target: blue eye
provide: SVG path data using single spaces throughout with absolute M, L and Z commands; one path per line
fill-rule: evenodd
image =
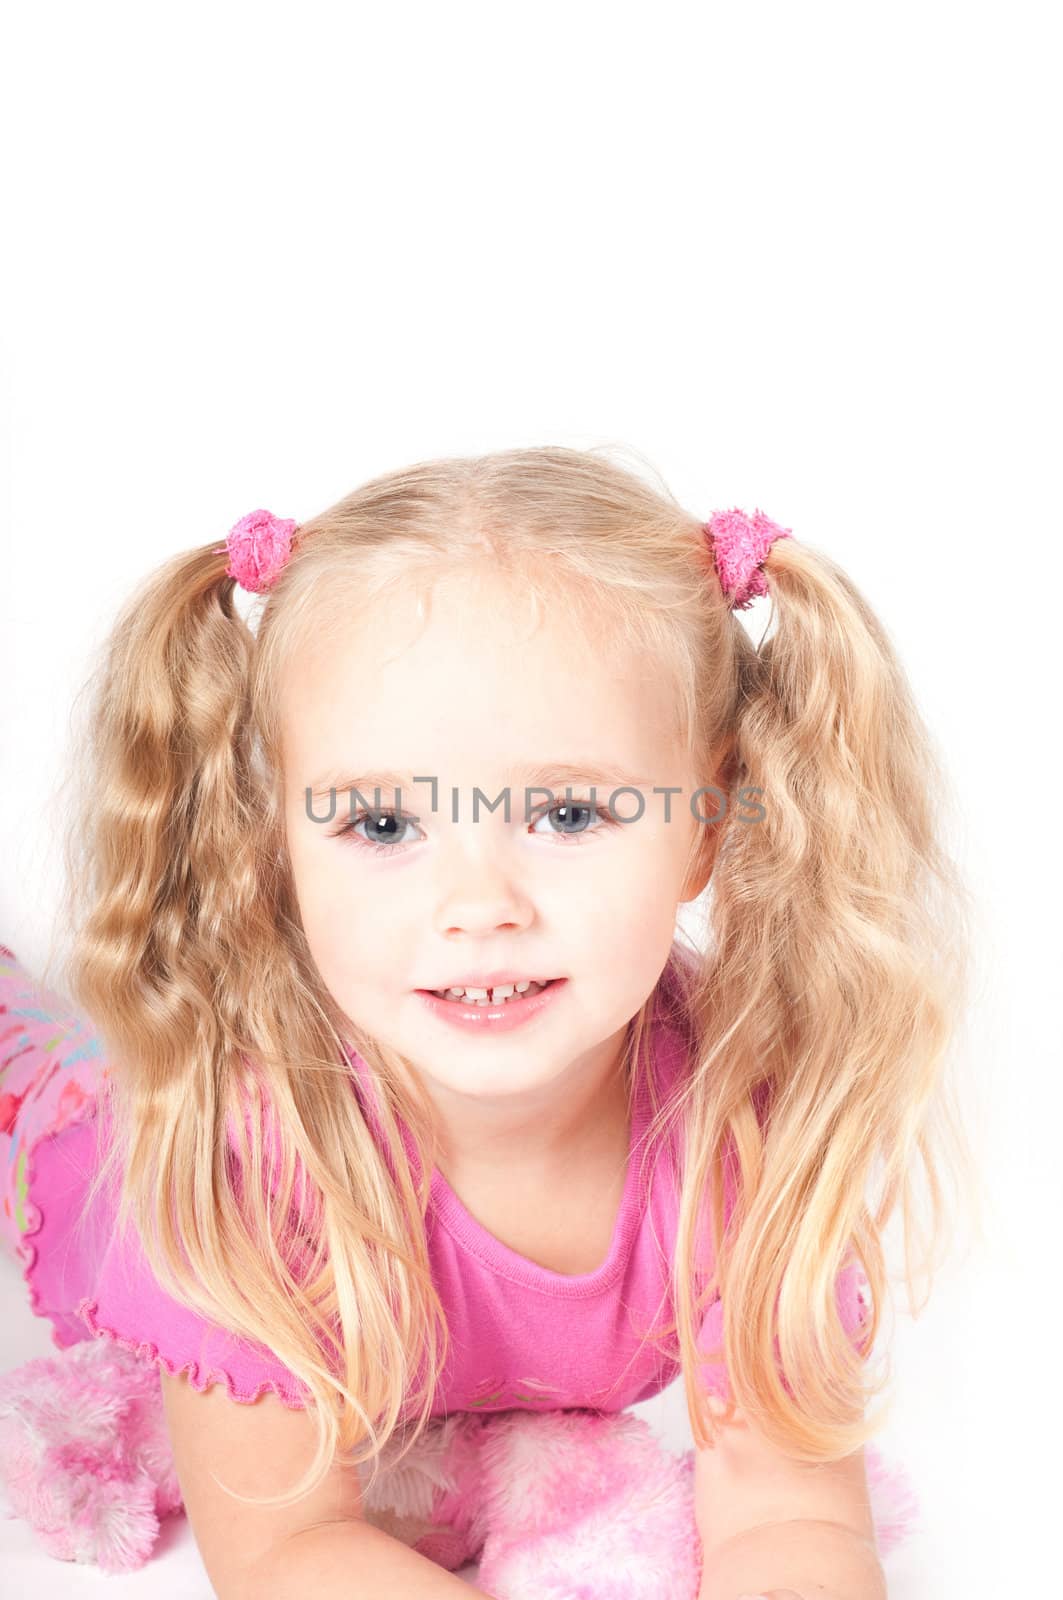
M 379 854 L 397 854 L 409 847 L 400 838 L 406 825 L 417 826 L 414 817 L 392 810 L 367 811 L 362 809 L 331 837 L 345 838 L 358 847 L 374 850 Z M 565 824 L 578 823 L 577 827 L 553 829 L 553 842 L 565 846 L 587 833 L 596 833 L 603 830 L 590 825 L 596 817 L 607 827 L 619 825 L 608 806 L 594 806 L 590 800 L 574 798 L 539 809 L 532 826 L 556 812 L 563 816 Z M 377 830 L 377 836 L 366 836 L 356 831 L 365 823 L 369 829 Z
M 590 822 L 594 815 L 606 813 L 610 822 L 614 820 L 606 807 L 592 807 L 591 802 L 574 799 L 572 801 L 558 802 L 544 809 L 536 819 L 536 822 L 549 817 L 555 812 L 565 814 L 567 823 L 578 818 L 581 812 L 586 819 L 582 825 L 574 828 L 569 832 L 562 830 L 556 830 L 562 838 L 576 837 L 588 830 Z
M 386 850 L 393 853 L 396 849 L 395 838 L 407 824 L 413 825 L 413 818 L 394 811 L 363 811 L 359 812 L 332 836 L 348 838 L 353 842 L 364 847 Z M 363 822 L 368 823 L 372 828 L 385 830 L 382 838 L 366 838 L 354 832 Z M 394 830 L 390 835 L 385 831 L 390 824 Z M 397 848 L 405 848 L 400 844 Z

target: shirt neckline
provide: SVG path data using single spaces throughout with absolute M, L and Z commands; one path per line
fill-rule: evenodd
M 590 1273 L 566 1274 L 547 1268 L 508 1246 L 472 1215 L 438 1167 L 433 1168 L 430 1184 L 431 1201 L 438 1220 L 455 1241 L 495 1275 L 559 1299 L 579 1299 L 599 1294 L 613 1285 L 624 1270 L 644 1211 L 644 1167 L 641 1146 L 648 1123 L 649 1099 L 643 1069 L 635 1067 L 635 1093 L 630 1122 L 625 1182 L 609 1249 L 604 1261 Z

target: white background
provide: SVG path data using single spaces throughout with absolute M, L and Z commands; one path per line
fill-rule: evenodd
M 981 904 L 978 988 L 960 1058 L 988 1196 L 984 1238 L 941 1278 L 924 1315 L 896 1317 L 894 1413 L 881 1446 L 911 1469 L 924 1505 L 924 1529 L 887 1569 L 898 1600 L 995 1596 L 1057 1585 L 1059 1168 L 1058 673 L 1060 366 L 1059 63 L 1048 5 L 955 3 L 698 5 L 239 5 L 53 5 L 8 11 L 0 54 L 3 167 L 3 569 L 0 935 L 32 969 L 48 954 L 59 891 L 60 784 L 72 703 L 118 605 L 136 581 L 172 553 L 216 539 L 255 506 L 302 520 L 376 473 L 427 457 L 539 443 L 616 444 L 660 474 L 690 511 L 757 506 L 844 565 L 890 630 L 960 799 L 954 849 Z M 45 1557 L 22 1522 L 0 1522 L 0 1591 L 41 1595 L 105 1592 L 102 1575 Z M 122 1591 L 168 1596 L 210 1593 L 184 1517 Z M 5 1260 L 0 1369 L 53 1350 Z M 687 1441 L 672 1393 L 650 1411 L 678 1449 Z

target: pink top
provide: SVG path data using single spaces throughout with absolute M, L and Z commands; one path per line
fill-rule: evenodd
M 655 1164 L 643 1144 L 651 1109 L 644 1067 L 655 1072 L 659 1101 L 665 1101 L 688 1057 L 680 1031 L 661 1011 L 671 992 L 670 963 L 658 988 L 643 1065 L 637 1073 L 626 1183 L 607 1258 L 592 1273 L 563 1275 L 522 1256 L 491 1234 L 474 1218 L 437 1168 L 432 1173 L 426 1231 L 433 1276 L 447 1317 L 451 1345 L 432 1408 L 433 1417 L 457 1411 L 583 1407 L 617 1412 L 656 1393 L 680 1375 L 674 1333 L 665 1351 L 641 1340 L 652 1327 L 674 1316 L 667 1276 L 677 1227 L 677 1129 Z M 159 1288 L 135 1240 L 115 1237 L 110 1202 L 101 1196 L 76 1252 L 60 1252 L 67 1265 L 65 1286 L 40 1283 L 42 1305 L 61 1328 L 52 1307 L 70 1306 L 88 1329 L 155 1360 L 171 1374 L 184 1369 L 197 1390 L 224 1380 L 233 1399 L 250 1403 L 268 1387 L 295 1408 L 304 1403 L 302 1385 L 268 1350 L 233 1337 L 176 1302 Z M 67 1146 L 62 1161 L 71 1198 L 79 1198 L 91 1165 L 91 1124 L 80 1124 L 52 1143 Z M 866 1280 L 851 1266 L 838 1277 L 838 1304 L 845 1328 L 854 1337 L 866 1303 Z M 717 1298 L 700 1327 L 698 1348 L 707 1349 L 720 1338 L 722 1306 Z M 704 1363 L 700 1370 L 709 1389 L 726 1395 L 728 1386 L 724 1365 Z M 363 1058 L 351 1053 L 358 1085 L 371 1083 Z M 48 1208 L 51 1227 L 62 1228 L 53 1192 Z M 42 1188 L 56 1189 L 38 1168 Z M 42 1145 L 37 1159 L 55 1159 Z

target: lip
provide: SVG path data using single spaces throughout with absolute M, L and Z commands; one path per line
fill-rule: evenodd
M 441 1000 L 429 990 L 419 989 L 415 991 L 431 1013 L 442 1021 L 467 1033 L 496 1033 L 515 1029 L 542 1015 L 554 1005 L 569 981 L 565 977 L 551 980 L 546 988 L 531 997 L 511 1000 L 492 1005 Z M 489 987 L 485 984 L 474 985 L 470 982 L 469 987 Z M 498 978 L 496 982 L 508 981 Z

